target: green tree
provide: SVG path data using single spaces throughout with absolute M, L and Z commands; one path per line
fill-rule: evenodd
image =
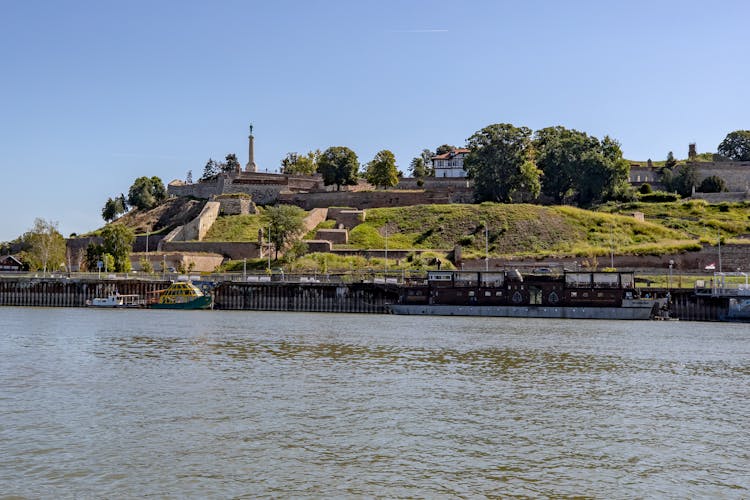
M 116 202 L 111 197 L 106 201 L 102 211 L 102 218 L 108 223 L 112 221 L 117 218 L 116 207 Z
M 150 260 L 145 257 L 141 257 L 139 263 L 142 270 L 142 272 L 149 274 L 153 274 L 154 270 L 153 265 Z
M 698 175 L 696 166 L 692 164 L 686 164 L 679 167 L 674 175 L 670 188 L 675 191 L 683 197 L 688 197 L 692 195 L 693 188 L 698 185 Z
M 321 154 L 319 150 L 311 151 L 304 155 L 294 152 L 288 153 L 281 161 L 281 168 L 283 173 L 293 175 L 311 175 L 315 173 L 318 167 L 318 160 Z
M 473 134 L 468 141 L 470 152 L 465 161 L 465 167 L 468 177 L 474 180 L 475 198 L 479 201 L 511 202 L 521 200 L 525 197 L 532 199 L 538 197 L 540 190 L 540 172 L 533 162 L 533 150 L 531 138 L 531 130 L 526 127 L 516 127 L 510 124 L 492 124 Z
M 421 187 L 424 183 L 423 179 L 427 176 L 428 172 L 423 158 L 421 157 L 416 157 L 411 160 L 409 168 L 411 174 L 413 178 L 417 179 L 417 184 Z
M 111 255 L 114 259 L 114 271 L 119 272 L 129 272 L 131 268 L 130 258 L 129 258 L 135 238 L 133 230 L 121 224 L 109 224 L 103 229 L 101 234 L 103 241 L 102 245 L 104 252 Z
M 204 167 L 203 173 L 199 181 L 207 181 L 212 179 L 216 177 L 221 171 L 220 165 L 215 161 L 211 157 L 207 162 Z
M 589 152 L 597 148 L 598 142 L 595 138 L 589 137 L 586 133 L 567 129 L 561 126 L 541 129 L 535 133 L 534 146 L 536 150 L 536 163 L 543 173 L 541 192 L 553 199 L 556 204 L 561 204 L 565 199 L 574 195 L 580 178 L 583 159 Z
M 221 164 L 221 170 L 226 173 L 240 172 L 241 168 L 241 165 L 237 158 L 236 154 L 232 153 L 226 155 L 225 162 Z
M 50 221 L 40 218 L 36 218 L 34 222 L 34 226 L 21 237 L 23 246 L 27 249 L 24 253 L 23 260 L 28 263 L 32 270 L 42 270 L 44 274 L 49 270 L 57 269 L 64 263 L 66 252 L 66 244 L 64 238 L 57 229 L 59 223 Z
M 359 162 L 356 154 L 351 149 L 341 146 L 333 146 L 325 150 L 321 155 L 318 164 L 318 171 L 323 177 L 324 185 L 336 185 L 338 190 L 344 185 L 356 185 L 359 168 Z
M 435 154 L 437 155 L 441 155 L 452 151 L 457 148 L 456 147 L 452 145 L 444 144 L 437 148 Z
M 580 205 L 585 206 L 621 195 L 625 190 L 629 169 L 627 162 L 622 157 L 622 153 L 618 143 L 607 136 L 602 141 L 583 132 L 558 126 L 546 128 L 536 132 L 534 143 L 537 155 L 536 160 L 543 173 L 541 190 L 559 204 L 571 197 Z
M 372 161 L 367 164 L 366 171 L 366 178 L 368 182 L 376 186 L 380 186 L 386 189 L 395 186 L 398 182 L 398 171 L 394 154 L 388 150 L 381 150 L 375 156 Z
M 166 199 L 167 195 L 166 189 L 160 178 L 155 176 L 150 178 L 144 176 L 136 179 L 131 187 L 130 186 L 127 202 L 130 206 L 143 210 L 147 210 L 152 208 Z
M 428 149 L 423 149 L 420 156 L 423 161 L 425 168 L 426 176 L 434 176 L 434 170 L 432 160 L 432 158 L 434 155 L 432 151 Z
M 714 175 L 705 178 L 700 184 L 696 191 L 707 193 L 715 193 L 724 192 L 728 191 L 726 183 L 723 178 Z
M 603 140 L 598 141 L 598 146 L 583 157 L 583 162 L 577 188 L 577 199 L 579 206 L 587 206 L 607 200 L 616 198 L 619 193 L 627 191 L 627 185 L 629 174 L 629 164 L 623 157 L 619 143 L 606 135 Z
M 750 161 L 750 130 L 736 130 L 728 134 L 718 147 L 718 153 L 723 156 L 731 160 L 740 161 Z
M 114 220 L 127 211 L 127 203 L 124 194 L 121 193 L 118 197 L 108 199 L 102 210 L 102 218 L 108 223 Z
M 669 151 L 667 157 L 663 167 L 671 170 L 677 165 L 677 161 L 674 156 L 672 151 Z
M 304 229 L 304 219 L 305 213 L 301 208 L 291 205 L 278 205 L 266 208 L 262 216 L 264 227 L 268 227 L 270 231 L 269 240 L 274 244 L 275 252 L 275 259 L 278 259 L 279 250 L 284 248 L 287 243 L 301 233 Z

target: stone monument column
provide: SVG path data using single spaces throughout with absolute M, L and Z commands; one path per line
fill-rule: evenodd
M 249 159 L 245 169 L 246 172 L 257 172 L 257 168 L 256 164 L 254 160 L 254 145 L 253 126 L 254 125 L 250 124 L 249 129 L 250 130 L 249 137 L 249 153 L 248 157 Z

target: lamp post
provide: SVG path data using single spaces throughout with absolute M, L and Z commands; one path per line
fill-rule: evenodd
M 268 261 L 267 268 L 270 273 L 271 267 L 271 226 L 269 223 L 268 230 L 268 257 L 267 255 Z
M 243 281 L 247 281 L 246 276 L 246 264 L 247 258 L 243 258 Z
M 149 232 L 147 229 L 146 240 L 146 253 L 148 259 L 149 247 Z
M 671 292 L 672 280 L 672 271 L 674 263 L 674 260 L 670 259 L 669 262 L 669 273 L 668 288 Z
M 385 277 L 387 281 L 388 265 L 388 228 L 387 223 L 388 225 L 388 220 L 386 220 L 385 227 Z
M 490 270 L 490 229 L 487 225 L 487 221 L 484 221 L 484 268 L 485 272 Z

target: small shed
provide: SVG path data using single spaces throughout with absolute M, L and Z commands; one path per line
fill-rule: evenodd
M 24 268 L 24 264 L 19 260 L 15 257 L 11 255 L 7 255 L 0 258 L 0 271 L 22 271 Z

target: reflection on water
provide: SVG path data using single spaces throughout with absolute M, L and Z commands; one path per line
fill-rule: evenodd
M 57 310 L 0 308 L 0 428 L 0 483 L 5 494 L 32 496 L 275 496 L 292 497 L 371 496 L 402 497 L 506 496 L 685 497 L 704 496 L 747 497 L 750 490 L 747 404 L 750 394 L 750 334 L 746 326 L 678 323 L 567 321 L 265 313 Z

